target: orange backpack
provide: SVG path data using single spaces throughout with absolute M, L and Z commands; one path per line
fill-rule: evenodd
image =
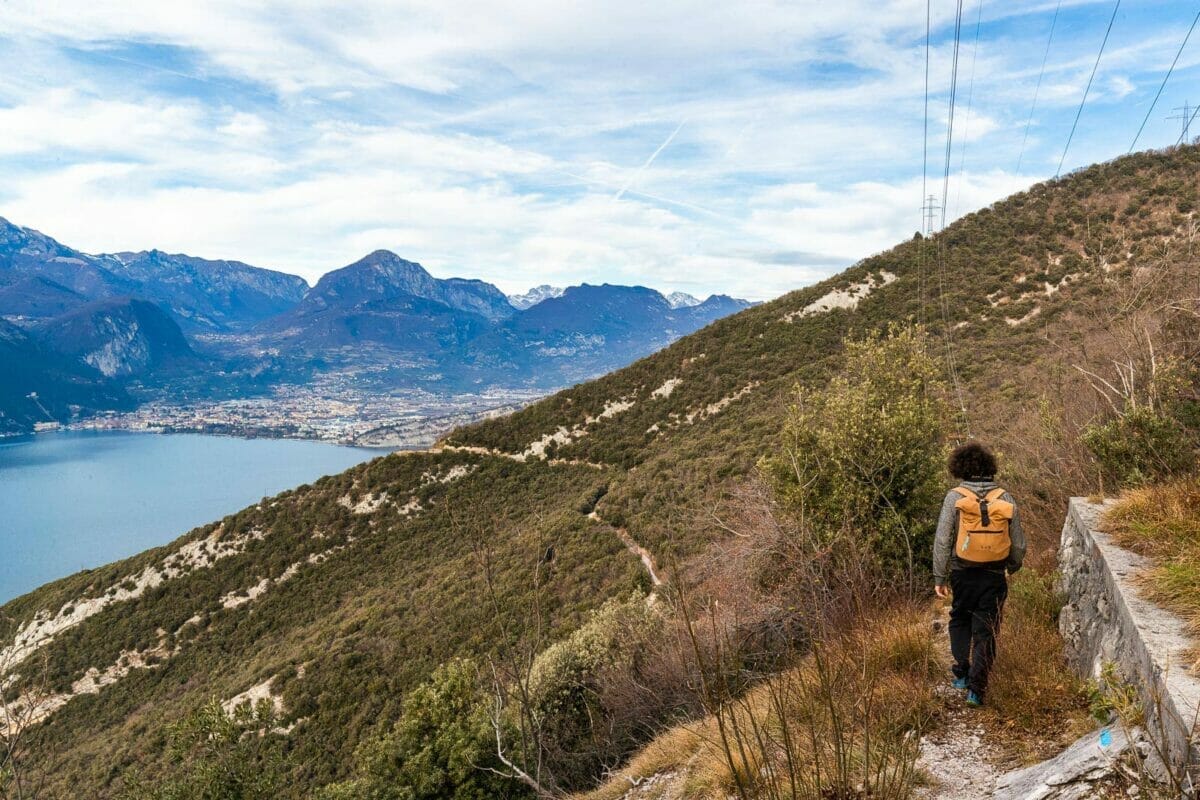
M 956 557 L 964 561 L 982 564 L 1003 562 L 1008 558 L 1011 546 L 1009 524 L 1015 510 L 1013 504 L 1000 499 L 1006 490 L 998 487 L 982 494 L 966 487 L 960 486 L 954 489 L 963 496 L 956 501 L 959 523 L 955 551 Z

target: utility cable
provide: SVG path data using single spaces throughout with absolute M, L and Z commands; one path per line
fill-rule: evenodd
M 1117 0 L 1103 39 L 1080 105 L 1078 109 L 1065 147 L 1055 174 L 1056 179 L 1060 175 L 1084 106 L 1108 40 L 1121 4 L 1121 0 Z
M 1061 0 L 1059 0 L 1054 13 L 1037 83 L 1031 108 L 1025 129 L 1016 169 L 1019 174 L 1025 150 L 1031 124 L 1037 104 L 1038 99 L 1052 42 L 1057 21 L 1061 7 Z
M 1128 153 L 1132 153 L 1161 95 L 1189 40 L 1191 35 L 1200 19 L 1200 11 L 1198 11 L 1174 59 L 1163 80 L 1149 109 L 1130 146 Z

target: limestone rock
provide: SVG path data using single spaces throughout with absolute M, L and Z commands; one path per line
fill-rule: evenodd
M 1086 735 L 1057 756 L 1049 760 L 1001 775 L 992 796 L 996 800 L 1079 800 L 1093 796 L 1093 784 L 1112 773 L 1117 759 L 1130 748 L 1129 738 L 1118 728 L 1105 728 Z

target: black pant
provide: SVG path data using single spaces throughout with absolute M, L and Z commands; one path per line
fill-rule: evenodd
M 1003 572 L 979 568 L 965 568 L 950 571 L 950 583 L 953 595 L 949 626 L 951 650 L 955 663 L 952 669 L 956 678 L 967 678 L 969 689 L 982 697 L 986 692 L 989 674 L 995 657 L 995 638 L 998 631 L 1004 602 L 1007 595 L 1007 580 Z

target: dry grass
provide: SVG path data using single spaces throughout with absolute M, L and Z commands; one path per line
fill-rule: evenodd
M 1011 760 L 1018 763 L 1031 763 L 1052 756 L 1091 727 L 1085 686 L 1067 669 L 1057 623 L 1060 603 L 1053 590 L 1053 575 L 1026 570 L 1013 576 L 998 640 L 998 652 L 984 713 L 990 729 L 999 733 Z
M 911 783 L 920 731 L 929 723 L 937 703 L 932 689 L 944 670 L 935 650 L 926 609 L 910 607 L 880 613 L 833 640 L 820 645 L 794 668 L 762 680 L 745 694 L 728 702 L 721 714 L 671 729 L 655 739 L 628 765 L 604 785 L 581 797 L 585 800 L 615 800 L 642 779 L 669 772 L 682 773 L 683 796 L 691 798 L 726 798 L 746 791 L 756 796 L 828 797 L 840 774 L 854 781 L 877 780 L 899 788 L 894 796 L 906 796 L 902 784 Z
M 944 641 L 932 637 L 927 607 L 906 607 L 873 614 L 836 641 L 822 645 L 827 665 L 859 665 L 854 674 L 843 673 L 831 692 L 822 687 L 812 655 L 806 657 L 794 668 L 756 685 L 731 709 L 745 729 L 750 716 L 778 732 L 777 697 L 782 686 L 795 747 L 793 757 L 811 770 L 817 763 L 829 775 L 836 757 L 829 749 L 828 711 L 831 697 L 836 712 L 851 720 L 870 704 L 874 734 L 887 738 L 889 758 L 915 758 L 917 737 L 908 732 L 929 730 L 945 712 L 934 688 L 949 679 Z M 1058 600 L 1053 591 L 1053 576 L 1026 571 L 1012 578 L 988 705 L 979 712 L 979 720 L 997 746 L 991 751 L 1006 767 L 1032 763 L 1055 755 L 1094 725 L 1089 715 L 1086 687 L 1067 670 L 1057 629 Z M 578 800 L 617 800 L 642 781 L 655 775 L 676 774 L 668 793 L 665 780 L 636 797 L 726 798 L 737 795 L 737 782 L 762 774 L 761 748 L 747 749 L 745 758 L 728 759 L 714 717 L 675 727 L 659 736 L 608 782 Z M 802 786 L 796 797 L 819 796 Z M 813 748 L 813 735 L 826 746 Z
M 1149 599 L 1181 615 L 1194 635 L 1200 636 L 1200 480 L 1192 478 L 1130 491 L 1123 494 L 1119 503 L 1107 512 L 1105 519 L 1106 530 L 1112 534 L 1117 543 L 1149 557 L 1155 565 L 1138 579 Z M 1200 657 L 1192 668 L 1200 668 Z

